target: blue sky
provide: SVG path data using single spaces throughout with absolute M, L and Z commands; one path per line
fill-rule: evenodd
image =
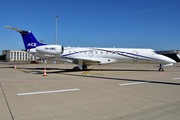
M 121 48 L 151 48 L 157 50 L 163 50 L 180 49 L 180 0 L 29 0 L 31 1 L 23 0 L 0 0 L 0 51 L 6 49 L 17 49 L 15 50 L 25 49 L 20 34 L 14 31 L 5 28 L 4 26 L 9 25 L 21 29 L 27 30 L 31 30 L 35 36 L 38 40 L 42 40 L 48 44 L 55 44 L 55 28 L 56 22 L 55 15 L 59 15 L 58 24 L 58 43 L 64 46 L 68 46 L 93 47 L 113 47 L 113 46 Z

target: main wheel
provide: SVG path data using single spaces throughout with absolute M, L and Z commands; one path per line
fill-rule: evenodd
M 86 70 L 87 69 L 87 65 L 83 65 L 83 70 Z
M 77 66 L 73 68 L 73 70 L 78 71 L 80 70 L 78 66 Z
M 163 68 L 159 68 L 159 71 L 164 71 Z

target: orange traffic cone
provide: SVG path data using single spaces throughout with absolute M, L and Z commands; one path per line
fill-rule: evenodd
M 16 65 L 14 65 L 14 69 L 16 69 Z
M 44 68 L 44 72 L 43 76 L 47 76 L 46 72 L 46 68 Z

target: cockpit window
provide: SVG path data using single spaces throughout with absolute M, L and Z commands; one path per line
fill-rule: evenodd
M 152 51 L 152 53 L 157 54 L 155 51 Z

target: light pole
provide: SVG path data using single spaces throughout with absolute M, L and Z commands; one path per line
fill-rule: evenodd
M 59 16 L 57 15 L 55 15 L 56 23 L 56 38 L 55 43 L 57 46 L 57 39 L 58 37 L 57 32 L 58 26 L 57 28 L 58 20 Z

